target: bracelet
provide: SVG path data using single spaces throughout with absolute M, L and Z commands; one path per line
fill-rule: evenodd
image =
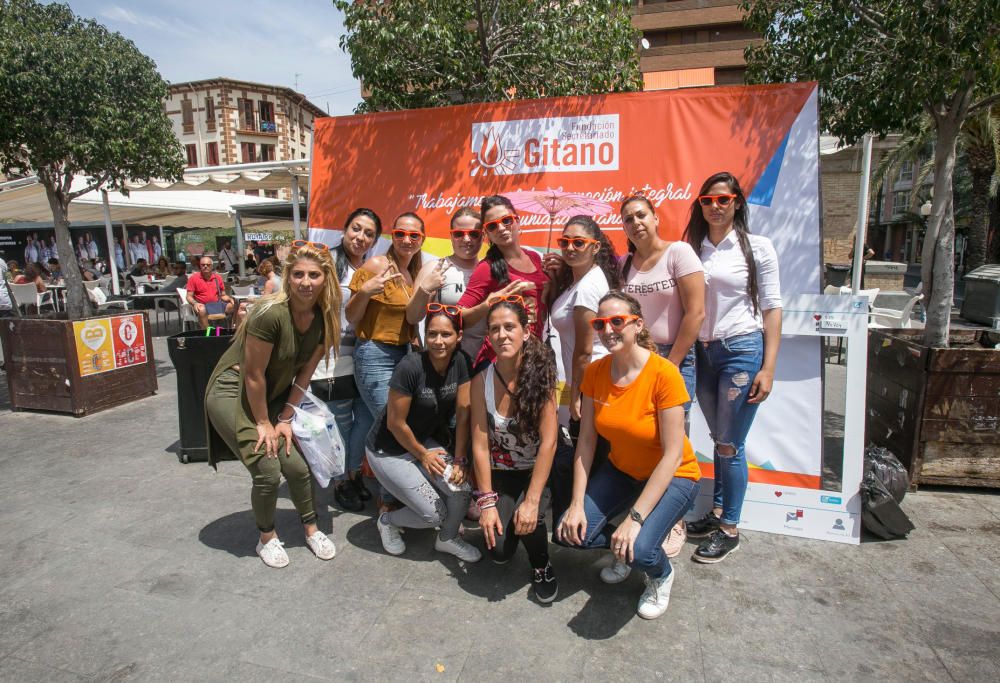
M 476 500 L 477 506 L 481 511 L 496 506 L 499 497 L 496 492 L 487 492 L 481 494 Z
M 280 417 L 276 418 L 279 423 L 291 424 L 294 419 L 294 414 L 293 416 L 286 419 L 284 419 Z
M 294 409 L 300 407 L 297 405 L 295 405 L 289 402 L 285 402 L 285 404 L 283 405 L 290 407 Z
M 479 508 L 481 512 L 486 510 L 487 509 L 496 508 L 496 504 L 494 501 L 493 503 L 489 503 L 485 505 L 479 505 Z

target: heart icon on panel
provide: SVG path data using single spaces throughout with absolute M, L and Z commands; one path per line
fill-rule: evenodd
M 781 497 L 783 492 L 781 491 L 775 491 L 774 494 L 777 497 Z
M 822 319 L 822 315 L 820 314 L 814 314 L 814 320 L 819 321 Z

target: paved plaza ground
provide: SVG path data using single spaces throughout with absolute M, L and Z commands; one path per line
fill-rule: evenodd
M 467 565 L 432 551 L 432 532 L 407 531 L 404 557 L 384 554 L 371 515 L 342 513 L 321 495 L 320 527 L 332 535 L 339 552 L 333 561 L 322 563 L 309 553 L 284 488 L 277 523 L 292 561 L 284 570 L 267 569 L 253 553 L 256 535 L 249 506 L 250 480 L 242 465 L 227 461 L 217 474 L 203 463 L 180 465 L 173 451 L 178 436 L 175 379 L 162 338 L 154 343 L 161 391 L 156 396 L 85 418 L 8 411 L 6 384 L 0 382 L 0 680 L 23 681 L 526 680 L 832 681 L 837 680 L 1000 680 L 1000 495 L 942 488 L 908 495 L 903 505 L 918 527 L 905 542 L 864 542 L 859 548 L 746 531 L 740 551 L 719 566 L 701 566 L 690 561 L 691 545 L 674 563 L 677 573 L 669 611 L 657 621 L 642 621 L 633 612 L 643 583 L 635 574 L 620 586 L 604 586 L 597 577 L 607 555 L 553 549 L 561 589 L 555 604 L 541 607 L 529 597 L 528 566 L 522 551 L 507 566 Z M 480 544 L 478 530 L 466 536 Z

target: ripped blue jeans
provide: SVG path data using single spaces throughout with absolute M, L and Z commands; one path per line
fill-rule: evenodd
M 745 454 L 745 442 L 759 405 L 747 403 L 752 384 L 763 363 L 763 336 L 760 331 L 721 340 L 696 343 L 697 364 L 697 398 L 714 442 L 714 508 L 722 508 L 721 522 L 727 525 L 735 525 L 739 523 L 748 481 L 748 467 Z M 719 445 L 734 447 L 734 455 L 719 455 Z

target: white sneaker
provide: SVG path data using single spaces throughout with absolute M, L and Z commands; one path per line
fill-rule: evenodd
M 266 545 L 258 541 L 256 548 L 256 552 L 267 566 L 274 568 L 283 568 L 289 564 L 289 558 L 283 547 L 283 543 L 275 536 Z
M 482 559 L 482 554 L 477 548 L 466 542 L 461 536 L 457 536 L 447 541 L 441 540 L 438 536 L 435 540 L 435 550 L 453 555 L 462 560 L 469 562 L 477 562 Z
M 666 577 L 654 579 L 646 576 L 646 587 L 638 602 L 637 615 L 645 619 L 654 619 L 660 617 L 667 609 L 669 603 L 670 593 L 675 573 L 671 571 Z
M 400 555 L 405 552 L 406 548 L 405 544 L 401 537 L 399 528 L 384 520 L 387 513 L 382 513 L 377 518 L 377 526 L 383 547 L 388 554 L 395 555 Z
M 322 532 L 318 530 L 310 536 L 306 538 L 307 547 L 321 560 L 330 560 L 334 558 L 336 553 L 336 549 L 332 540 Z
M 630 574 L 631 568 L 627 563 L 622 562 L 615 558 L 611 565 L 605 567 L 601 570 L 600 575 L 601 581 L 607 584 L 617 584 L 625 581 Z

